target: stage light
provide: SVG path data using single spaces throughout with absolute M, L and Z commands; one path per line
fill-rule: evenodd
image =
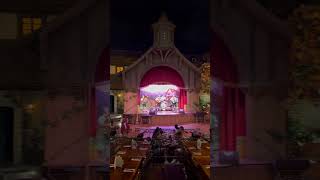
M 174 85 L 166 84 L 168 85 L 163 85 L 151 84 L 153 85 L 149 85 L 145 87 L 141 88 L 141 91 L 153 93 L 158 93 L 165 92 L 170 89 L 177 90 L 178 90 L 178 87 Z

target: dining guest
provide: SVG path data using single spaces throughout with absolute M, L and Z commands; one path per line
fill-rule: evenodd
M 110 120 L 110 128 L 109 126 L 110 130 L 110 136 L 113 137 L 115 136 L 117 132 L 117 128 L 114 124 L 113 120 Z
M 122 121 L 121 128 L 121 134 L 124 135 L 128 135 L 130 128 L 128 123 L 128 119 L 126 118 L 125 117 Z
M 181 125 L 179 128 L 178 126 L 178 130 L 177 128 L 175 135 L 176 134 L 177 137 L 182 137 L 184 129 Z

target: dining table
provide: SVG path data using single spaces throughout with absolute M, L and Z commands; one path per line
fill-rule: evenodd
M 111 157 L 110 162 L 110 179 L 113 180 L 132 180 L 136 178 L 139 173 L 139 169 L 148 152 L 150 148 L 150 143 L 144 142 L 138 142 L 138 146 L 136 148 L 132 148 L 131 144 L 125 144 L 120 147 L 114 156 Z M 116 156 L 120 156 L 123 160 L 123 166 L 121 167 L 115 167 L 115 162 L 114 164 L 115 158 Z
M 211 169 L 212 168 L 210 164 L 210 144 L 208 141 L 204 140 L 202 140 L 202 143 L 201 148 L 198 149 L 197 146 L 197 141 L 195 140 L 194 140 L 189 139 L 181 141 L 190 154 L 191 155 L 191 159 L 193 163 L 196 167 L 200 169 L 207 178 L 208 179 L 210 179 Z

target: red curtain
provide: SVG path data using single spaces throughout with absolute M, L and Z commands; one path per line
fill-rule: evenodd
M 184 107 L 187 103 L 187 91 L 184 89 L 180 89 L 179 100 L 179 109 L 184 109 Z
M 184 88 L 184 82 L 182 78 L 179 73 L 175 70 L 169 67 L 165 66 L 159 66 L 152 68 L 147 72 L 145 74 L 142 79 L 140 83 L 140 87 L 144 87 L 149 85 L 152 84 L 161 82 L 165 83 L 172 84 L 179 87 L 180 88 Z M 185 89 L 180 89 L 179 106 L 180 110 L 181 108 L 183 109 L 185 104 L 187 104 L 187 93 Z M 139 105 L 140 103 L 140 91 L 137 96 L 137 99 Z
M 110 80 L 109 71 L 110 73 L 110 63 L 109 48 L 105 48 L 102 52 L 97 63 L 96 68 L 94 79 L 95 83 L 104 82 L 106 82 Z M 96 95 L 96 91 L 95 87 L 91 87 L 90 92 L 90 119 L 91 117 L 90 123 L 90 127 L 89 132 L 91 137 L 92 137 L 96 136 L 97 124 L 97 108 Z M 105 100 L 108 101 L 108 99 Z
M 219 103 L 216 103 L 220 108 L 219 131 L 220 129 L 219 140 L 219 145 L 220 150 L 225 151 L 236 151 L 236 136 L 245 136 L 245 98 L 243 94 L 238 87 L 224 86 L 222 83 L 222 94 L 217 93 L 220 97 Z M 238 81 L 236 65 L 235 65 L 231 54 L 222 39 L 220 39 L 214 32 L 213 37 L 211 49 L 211 76 L 224 82 L 232 83 L 236 85 Z M 216 97 L 216 94 L 210 96 L 212 97 Z
M 239 136 L 245 136 L 246 134 L 246 112 L 245 105 L 246 107 L 245 100 L 245 94 L 239 89 L 237 89 L 236 96 L 237 94 L 237 99 L 236 97 L 237 103 L 237 113 L 236 111 L 237 117 L 237 121 L 236 127 L 237 127 L 236 131 L 236 135 Z
M 182 78 L 179 73 L 175 70 L 169 67 L 165 66 L 158 66 L 151 69 L 146 73 L 145 74 L 140 83 L 140 87 L 144 87 L 151 84 L 155 83 L 164 82 L 166 83 L 175 85 L 179 87 L 184 88 L 184 83 Z
M 97 114 L 96 105 L 97 107 L 96 102 L 96 94 L 95 89 L 93 86 L 90 90 L 90 112 L 91 112 L 90 116 L 91 120 L 90 127 L 90 135 L 91 137 L 95 137 L 96 136 L 97 122 Z

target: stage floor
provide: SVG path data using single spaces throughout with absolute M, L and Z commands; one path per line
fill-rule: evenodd
M 170 111 L 158 111 L 156 115 L 178 115 L 181 113 Z
M 165 112 L 165 113 L 154 115 L 140 115 L 141 121 L 143 124 L 143 121 L 141 117 L 146 117 L 149 119 L 148 124 L 155 125 L 169 126 L 171 125 L 187 123 L 191 123 L 195 122 L 195 118 L 193 113 L 187 113 L 183 114 L 177 113 L 176 114 L 170 113 Z
M 130 128 L 131 130 L 128 135 L 130 137 L 135 137 L 140 133 L 146 130 L 153 130 L 159 127 L 163 129 L 172 130 L 172 131 L 175 130 L 174 124 L 173 126 L 151 125 L 146 125 L 140 124 L 142 125 L 130 125 Z M 179 124 L 177 125 L 182 126 L 187 130 L 191 130 L 191 129 L 200 131 L 201 133 L 208 134 L 210 133 L 210 124 L 208 123 L 182 123 L 184 124 Z M 151 132 L 150 132 L 145 134 L 145 138 L 153 135 L 152 134 Z

